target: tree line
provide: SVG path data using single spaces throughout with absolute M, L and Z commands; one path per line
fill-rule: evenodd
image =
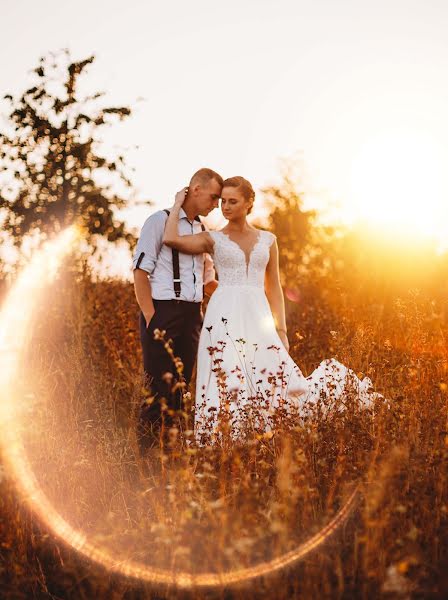
M 25 239 L 37 234 L 40 240 L 45 240 L 73 223 L 81 227 L 87 244 L 95 252 L 99 238 L 113 244 L 124 241 L 132 250 L 137 239 L 117 215 L 117 209 L 131 206 L 132 172 L 122 152 L 111 158 L 102 155 L 99 142 L 104 129 L 131 117 L 132 109 L 127 106 L 106 106 L 103 92 L 81 93 L 81 80 L 95 59 L 94 55 L 74 62 L 67 50 L 42 57 L 33 72 L 33 85 L 18 96 L 8 94 L 3 98 L 8 107 L 6 124 L 0 132 L 0 218 L 3 240 L 9 238 L 18 249 Z M 305 286 L 319 296 L 351 294 L 362 302 L 385 301 L 411 288 L 423 289 L 434 296 L 446 297 L 448 268 L 447 255 L 437 256 L 432 247 L 400 248 L 393 240 L 375 239 L 360 230 L 345 231 L 331 226 L 321 227 L 316 210 L 305 210 L 304 195 L 297 183 L 297 168 L 291 163 L 283 174 L 280 184 L 262 189 L 262 200 L 270 206 L 268 226 L 278 237 L 283 283 L 290 301 Z

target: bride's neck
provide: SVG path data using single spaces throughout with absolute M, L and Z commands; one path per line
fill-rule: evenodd
M 250 229 L 252 229 L 251 228 L 246 219 L 245 219 L 241 221 L 236 221 L 228 222 L 225 228 L 228 231 L 241 232 L 241 233 Z

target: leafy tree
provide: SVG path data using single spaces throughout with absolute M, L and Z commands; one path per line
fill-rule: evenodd
M 280 270 L 285 280 L 296 280 L 300 271 L 306 269 L 306 264 L 309 260 L 310 245 L 313 235 L 314 220 L 316 212 L 312 210 L 308 211 L 304 210 L 304 195 L 299 189 L 295 170 L 297 165 L 291 161 L 284 164 L 281 183 L 262 189 L 264 198 L 270 208 L 269 223 L 269 229 L 275 233 L 278 239 Z
M 69 53 L 66 49 L 61 55 L 42 57 L 39 66 L 33 71 L 36 82 L 17 99 L 10 95 L 4 96 L 10 107 L 7 126 L 0 134 L 0 208 L 4 214 L 3 228 L 13 236 L 15 245 L 20 246 L 25 236 L 37 233 L 45 239 L 76 222 L 84 228 L 87 242 L 94 247 L 95 237 L 101 236 L 111 242 L 126 241 L 131 247 L 135 242 L 134 236 L 126 231 L 125 223 L 116 218 L 114 211 L 127 205 L 127 199 L 113 191 L 130 189 L 131 185 L 124 157 L 107 158 L 98 154 L 98 145 L 103 129 L 114 122 L 127 118 L 132 113 L 128 107 L 103 107 L 100 99 L 104 94 L 83 95 L 80 91 L 80 78 L 84 71 L 94 60 L 94 55 L 78 62 L 72 62 Z
M 293 159 L 284 162 L 280 184 L 263 189 L 264 197 L 270 207 L 269 228 L 276 234 L 278 243 L 280 270 L 285 296 L 285 305 L 292 351 L 303 355 L 302 344 L 306 345 L 308 356 L 312 358 L 311 362 L 302 365 L 306 372 L 315 367 L 324 355 L 329 355 L 331 344 L 331 331 L 334 327 L 335 318 L 326 296 L 326 278 L 330 267 L 328 263 L 329 255 L 327 251 L 329 241 L 333 233 L 332 228 L 324 227 L 317 223 L 317 210 L 305 210 L 305 196 L 300 181 L 300 164 Z

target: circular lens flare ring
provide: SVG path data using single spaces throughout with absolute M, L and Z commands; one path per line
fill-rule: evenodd
M 41 489 L 27 458 L 20 434 L 20 399 L 15 397 L 13 382 L 19 365 L 33 308 L 52 275 L 60 265 L 64 256 L 69 252 L 79 237 L 79 232 L 74 228 L 68 228 L 56 239 L 48 243 L 34 255 L 30 263 L 21 273 L 2 306 L 0 313 L 0 427 L 2 451 L 5 462 L 19 492 L 39 519 L 60 539 L 86 557 L 117 573 L 158 585 L 173 585 L 180 588 L 215 587 L 240 583 L 278 571 L 293 564 L 324 543 L 347 519 L 355 508 L 360 493 L 358 484 L 334 517 L 318 532 L 295 549 L 269 561 L 259 563 L 254 566 L 220 573 L 195 573 L 158 569 L 128 559 L 120 560 L 108 550 L 89 541 L 86 535 L 72 527 L 58 512 Z

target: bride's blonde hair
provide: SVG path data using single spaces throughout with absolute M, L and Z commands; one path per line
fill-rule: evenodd
M 251 212 L 255 198 L 255 193 L 251 184 L 248 180 L 241 176 L 235 176 L 224 180 L 223 187 L 230 187 L 241 188 L 241 191 L 246 200 L 247 200 L 251 203 L 248 209 L 247 214 Z

